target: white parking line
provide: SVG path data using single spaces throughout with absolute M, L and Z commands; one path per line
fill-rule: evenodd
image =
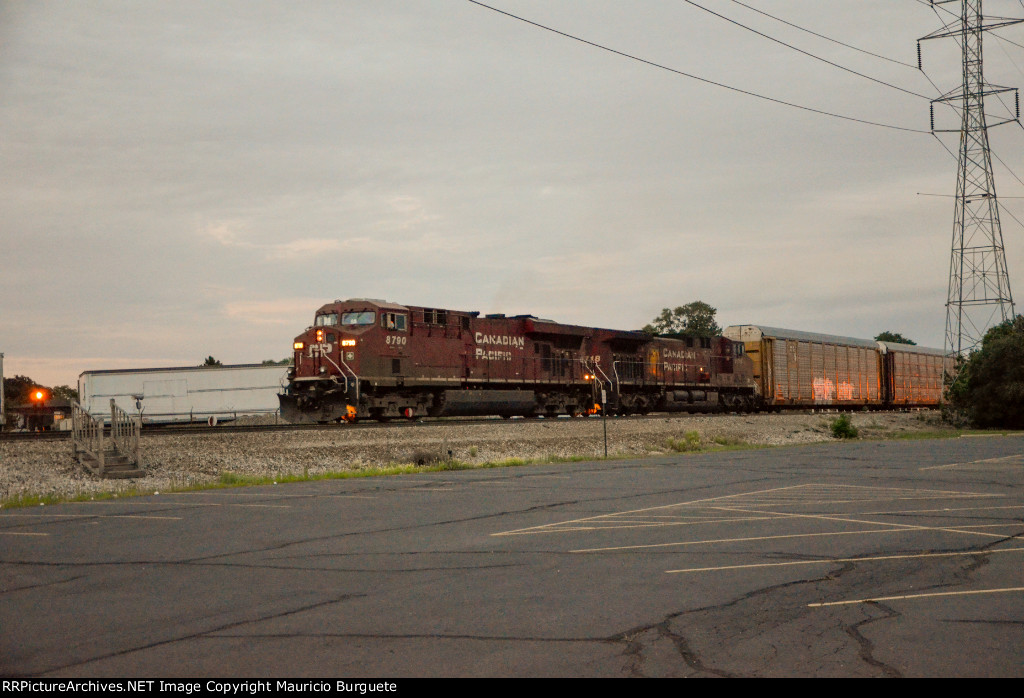
M 906 529 L 892 528 L 868 530 L 798 534 L 788 534 L 769 536 L 730 538 L 700 540 L 653 544 L 647 544 L 586 549 L 570 550 L 569 553 L 591 553 L 623 550 L 646 549 L 665 547 L 677 547 L 717 543 L 745 542 L 754 541 L 800 538 L 838 536 L 863 534 L 904 532 Z
M 788 490 L 805 486 L 803 485 L 790 486 L 730 495 L 702 499 L 625 511 L 599 515 L 552 523 L 520 529 L 495 533 L 490 535 L 497 537 L 511 535 L 516 535 L 549 532 L 545 529 L 572 524 L 593 521 L 626 514 L 634 514 L 668 509 L 727 499 L 759 494 L 764 492 Z
M 932 470 L 949 469 L 959 467 L 975 466 L 984 464 L 1013 465 L 1019 465 L 1024 464 L 1024 455 L 1020 454 L 1014 454 L 1014 455 L 984 459 L 962 463 L 957 463 L 919 468 L 920 471 Z
M 891 526 L 908 530 L 938 531 L 1006 539 L 1006 535 L 963 530 L 959 527 L 924 526 L 891 522 L 882 522 L 832 515 L 799 514 L 782 512 L 770 512 L 779 516 L 792 518 L 807 519 L 880 526 Z M 731 511 L 745 513 L 760 513 L 759 510 L 747 510 L 736 507 L 715 507 L 725 511 Z
M 964 556 L 986 555 L 1011 552 L 1024 552 L 1024 548 L 1007 548 L 978 551 L 965 551 L 945 553 L 931 553 L 896 555 L 877 556 L 853 558 L 836 558 L 768 563 L 749 564 L 666 570 L 668 574 L 706 572 L 745 569 L 809 565 L 830 564 L 845 562 L 868 562 L 872 561 L 929 558 Z
M 876 602 L 936 597 L 990 594 L 1020 592 L 1024 592 L 1024 587 L 1009 587 L 1011 588 L 989 589 L 952 592 L 939 592 L 915 594 L 899 595 L 852 600 L 833 602 L 811 603 L 807 607 L 821 607 L 847 605 Z
M 49 533 L 20 532 L 14 532 L 0 531 L 0 535 L 23 536 L 49 536 Z

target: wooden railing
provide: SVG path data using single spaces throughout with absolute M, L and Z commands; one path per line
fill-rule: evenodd
M 78 402 L 72 401 L 72 443 L 73 457 L 98 475 L 106 477 L 110 458 L 114 470 L 124 470 L 127 465 L 129 470 L 137 470 L 140 462 L 140 445 L 141 423 L 139 417 L 134 417 L 116 405 L 115 400 L 111 398 L 110 403 L 111 415 L 109 435 L 105 434 L 104 420 L 91 416 Z
M 88 459 L 95 463 L 99 474 L 104 473 L 106 447 L 105 443 L 103 422 L 94 418 L 76 401 L 72 401 L 72 448 L 74 458 L 83 463 Z
M 139 419 L 130 415 L 124 410 L 116 405 L 115 400 L 111 398 L 110 402 L 111 414 L 111 440 L 113 448 L 117 453 L 126 457 L 132 464 L 138 464 L 140 452 L 139 445 L 140 440 L 141 424 Z

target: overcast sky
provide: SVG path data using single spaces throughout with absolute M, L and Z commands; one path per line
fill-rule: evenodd
M 0 343 L 5 375 L 26 374 L 45 384 L 74 384 L 85 369 L 199 364 L 209 354 L 228 364 L 283 358 L 318 306 L 335 298 L 364 297 L 481 312 L 529 313 L 569 323 L 635 330 L 668 307 L 700 299 L 717 307 L 720 325 L 752 323 L 869 338 L 888 328 L 931 346 L 942 347 L 956 176 L 957 136 L 934 137 L 815 114 L 723 89 L 559 36 L 463 0 L 338 0 L 330 2 L 77 2 L 0 2 Z M 924 43 L 924 75 L 916 69 L 916 40 L 941 26 L 932 8 L 914 0 L 744 0 L 748 4 L 818 33 L 910 65 L 876 58 L 796 30 L 728 0 L 703 0 L 700 4 L 809 52 L 923 96 L 902 93 L 783 47 L 678 0 L 492 0 L 500 9 L 665 66 L 778 99 L 868 121 L 928 131 L 929 99 L 960 83 L 959 49 L 951 39 Z M 1005 208 L 1023 221 L 1024 130 L 1011 123 L 991 131 L 997 186 Z M 1024 86 L 1024 48 L 988 35 L 985 44 L 986 78 L 996 84 Z M 1003 222 L 1011 284 L 1024 293 L 1024 234 L 1008 214 Z M 1024 16 L 1022 0 L 986 0 L 986 14 Z M 998 33 L 1024 45 L 1024 25 Z

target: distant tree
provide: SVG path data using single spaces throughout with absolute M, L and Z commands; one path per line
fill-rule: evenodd
M 970 354 L 949 391 L 950 402 L 953 407 L 962 411 L 969 421 L 980 427 L 1024 428 L 1024 316 L 1020 315 L 990 329 L 985 335 L 979 348 Z
M 54 399 L 59 400 L 76 401 L 80 398 L 77 389 L 74 389 L 67 385 L 61 385 L 53 388 L 51 392 Z
M 712 337 L 720 335 L 722 331 L 715 320 L 716 308 L 698 300 L 672 309 L 664 308 L 659 316 L 649 324 L 643 327 L 642 331 L 651 335 L 679 337 Z
M 877 341 L 900 343 L 911 345 L 916 345 L 916 342 L 905 337 L 899 333 L 888 331 L 884 331 L 875 337 L 876 342 Z
M 215 367 L 222 366 L 222 363 L 211 355 L 207 357 L 202 365 L 205 367 Z
M 271 360 L 273 359 L 263 360 L 260 365 L 291 365 L 293 361 L 292 357 L 287 357 L 279 361 Z
M 39 384 L 27 376 L 16 375 L 9 378 L 4 378 L 3 385 L 5 405 L 23 404 L 29 402 L 29 394 L 32 388 L 37 387 Z

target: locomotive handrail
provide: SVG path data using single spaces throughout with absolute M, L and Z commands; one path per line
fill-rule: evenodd
M 600 384 L 607 383 L 608 387 L 612 389 L 613 385 L 612 382 L 597 362 L 593 362 L 593 365 L 587 358 L 581 358 L 580 361 L 583 366 L 592 374 L 594 374 Z M 603 378 L 603 382 L 596 374 L 598 371 Z
M 612 382 L 607 375 L 603 370 L 598 362 L 594 362 L 594 366 L 600 374 L 604 377 L 604 381 L 608 383 L 609 387 L 612 387 Z
M 348 372 L 351 373 L 355 383 L 355 405 L 358 410 L 360 394 L 360 381 L 358 376 L 356 373 L 339 355 L 339 360 Z M 340 374 L 345 375 L 341 367 L 337 364 L 328 356 L 326 358 L 337 368 Z M 346 393 L 347 391 L 347 375 L 346 377 Z

